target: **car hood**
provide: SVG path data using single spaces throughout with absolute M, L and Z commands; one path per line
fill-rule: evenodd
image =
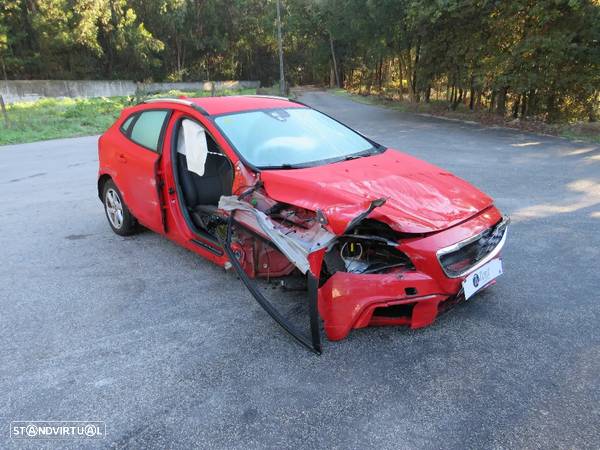
M 316 167 L 287 170 L 265 170 L 260 173 L 267 194 L 275 200 L 314 211 L 320 210 L 324 213 L 328 227 L 336 234 L 343 234 L 352 220 L 366 211 L 373 200 L 385 198 L 386 202 L 368 214 L 369 219 L 382 221 L 397 231 L 405 233 L 428 233 L 443 230 L 466 220 L 492 205 L 492 199 L 465 181 L 435 166 L 395 150 L 389 149 L 380 154 Z

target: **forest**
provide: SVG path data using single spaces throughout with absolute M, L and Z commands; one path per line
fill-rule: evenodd
M 449 109 L 464 108 L 489 111 L 501 115 L 545 121 L 596 121 L 600 112 L 600 0 L 280 0 L 286 82 L 290 85 L 316 84 L 342 87 L 354 93 L 383 95 L 416 103 L 445 102 Z M 186 81 L 236 79 L 260 80 L 264 86 L 279 81 L 276 0 L 2 0 L 0 7 L 0 76 L 5 79 L 114 79 Z

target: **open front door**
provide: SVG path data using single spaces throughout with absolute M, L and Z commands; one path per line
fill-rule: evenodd
M 243 225 L 236 222 L 233 211 L 228 219 L 224 238 L 219 236 L 220 242 L 237 274 L 248 289 L 254 298 L 265 311 L 287 332 L 300 344 L 311 351 L 319 355 L 322 353 L 320 326 L 317 301 L 318 301 L 318 280 L 309 272 L 307 273 L 309 334 L 304 333 L 280 312 L 276 306 L 270 301 L 265 296 L 258 287 L 256 281 L 251 279 L 244 270 L 239 261 L 235 250 L 231 247 L 232 241 L 232 235 L 234 227 Z
M 128 207 L 139 222 L 150 229 L 161 234 L 165 233 L 164 222 L 164 210 L 162 204 L 159 171 L 161 156 L 162 141 L 164 130 L 170 111 L 166 110 L 148 110 L 140 113 L 136 116 L 128 131 L 129 142 L 120 149 L 118 159 L 120 167 L 119 172 L 126 172 L 127 176 L 120 179 L 118 183 Z

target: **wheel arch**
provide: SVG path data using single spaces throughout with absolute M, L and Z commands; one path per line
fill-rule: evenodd
M 108 180 L 112 180 L 112 177 L 108 174 L 102 174 L 98 179 L 97 184 L 98 192 L 98 196 L 101 202 L 103 202 L 103 197 L 102 199 L 104 187 L 105 185 Z

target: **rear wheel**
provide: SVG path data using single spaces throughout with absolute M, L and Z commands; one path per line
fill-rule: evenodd
M 104 185 L 103 194 L 103 201 L 106 214 L 109 224 L 115 233 L 122 236 L 127 236 L 133 234 L 137 231 L 137 223 L 134 217 L 132 216 L 123 200 L 120 192 L 112 180 L 108 180 Z

